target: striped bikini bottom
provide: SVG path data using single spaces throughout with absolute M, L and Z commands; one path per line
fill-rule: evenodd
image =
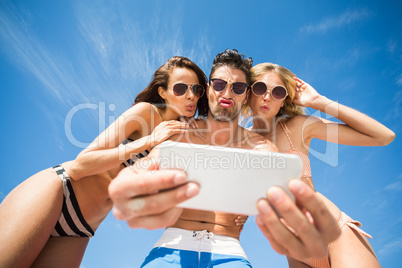
M 95 233 L 85 220 L 82 214 L 71 183 L 68 175 L 65 170 L 61 165 L 58 165 L 53 168 L 62 182 L 63 184 L 63 204 L 61 214 L 51 235 L 53 237 L 63 237 L 67 236 L 74 237 L 92 237 Z

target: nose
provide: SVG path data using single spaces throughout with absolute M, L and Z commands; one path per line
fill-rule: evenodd
M 267 90 L 263 96 L 263 100 L 269 102 L 271 99 L 271 95 L 269 90 Z
M 193 90 L 192 91 L 192 86 L 189 86 L 186 93 L 186 98 L 190 100 L 193 100 L 195 97 Z
M 231 90 L 232 92 L 231 88 L 232 84 L 228 83 L 227 83 L 225 88 L 222 92 L 221 94 L 223 95 L 221 96 L 227 99 L 231 98 L 232 97 L 231 94 L 232 93 Z

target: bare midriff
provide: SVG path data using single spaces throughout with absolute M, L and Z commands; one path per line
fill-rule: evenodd
M 238 215 L 219 212 L 209 211 L 194 210 L 188 209 L 184 209 L 180 217 L 175 224 L 169 227 L 180 228 L 193 231 L 207 230 L 208 231 L 218 235 L 223 235 L 233 237 L 238 239 L 240 235 L 241 226 L 236 226 L 235 220 Z
M 80 180 L 70 179 L 82 214 L 84 218 L 94 231 L 97 229 L 100 224 L 110 211 L 113 205 L 108 193 L 108 187 L 110 183 L 125 166 L 120 165 L 107 171 L 81 178 Z M 67 173 L 72 162 L 73 161 L 62 163 Z

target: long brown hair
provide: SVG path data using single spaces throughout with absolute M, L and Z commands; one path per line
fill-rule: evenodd
M 167 62 L 156 70 L 150 83 L 145 89 L 138 94 L 133 105 L 134 105 L 140 102 L 147 102 L 156 105 L 162 109 L 166 109 L 166 104 L 164 99 L 160 96 L 158 92 L 158 88 L 161 87 L 165 90 L 167 90 L 167 86 L 172 72 L 175 68 L 184 68 L 189 69 L 195 72 L 198 78 L 200 84 L 206 89 L 207 85 L 207 81 L 206 76 L 202 70 L 194 63 L 186 57 L 179 56 L 175 56 L 170 58 Z M 197 106 L 198 114 L 200 116 L 207 116 L 209 108 L 206 94 L 202 94 L 204 95 L 198 100 Z

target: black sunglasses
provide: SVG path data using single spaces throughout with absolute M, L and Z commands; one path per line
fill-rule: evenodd
M 279 85 L 274 87 L 270 90 L 269 91 L 267 86 L 264 82 L 258 81 L 251 86 L 251 87 L 253 94 L 257 96 L 261 96 L 265 94 L 268 90 L 270 93 L 272 98 L 278 101 L 285 99 L 288 94 L 287 89 L 284 87 Z
M 176 83 L 173 87 L 173 91 L 176 96 L 181 96 L 185 94 L 186 94 L 187 91 L 189 87 L 190 87 L 194 95 L 195 96 L 199 98 L 203 95 L 205 90 L 203 86 L 199 84 L 194 84 Z
M 231 84 L 231 89 L 233 93 L 237 95 L 241 95 L 244 94 L 249 86 L 247 83 L 240 82 L 236 82 Z M 224 90 L 225 90 L 226 86 L 227 86 L 228 82 L 221 79 L 213 78 L 211 79 L 212 83 L 212 86 L 215 91 L 220 92 Z

